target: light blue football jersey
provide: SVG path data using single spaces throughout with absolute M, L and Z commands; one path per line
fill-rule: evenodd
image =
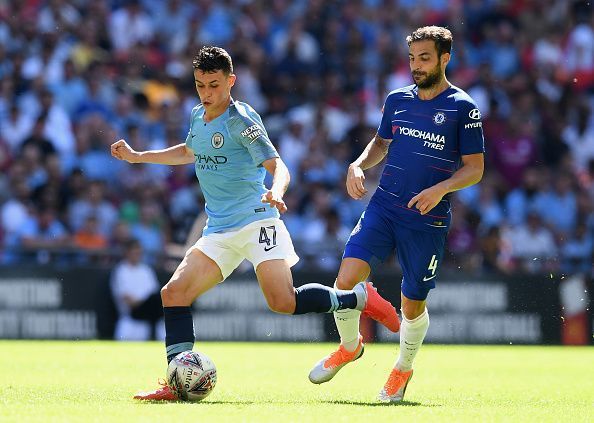
M 185 142 L 187 146 L 193 150 L 195 158 L 195 171 L 206 201 L 205 207 L 208 218 L 203 234 L 228 231 L 242 227 L 252 222 L 272 217 L 280 217 L 277 209 L 261 202 L 261 195 L 267 191 L 264 182 L 266 171 L 261 165 L 265 160 L 279 156 L 268 136 L 260 117 L 248 104 L 232 100 L 229 108 L 221 115 L 207 123 L 202 120 L 206 109 L 200 104 L 192 110 L 190 128 Z

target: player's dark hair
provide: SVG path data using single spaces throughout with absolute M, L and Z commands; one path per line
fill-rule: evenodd
M 452 44 L 453 40 L 451 31 L 446 28 L 437 26 L 426 26 L 417 29 L 405 39 L 409 47 L 414 42 L 426 40 L 433 40 L 439 57 L 445 53 L 451 53 Z
M 198 53 L 194 58 L 192 62 L 194 69 L 198 69 L 205 73 L 214 73 L 220 70 L 226 75 L 229 75 L 233 73 L 233 67 L 232 60 L 228 52 L 221 47 L 209 46 L 205 46 L 200 49 Z

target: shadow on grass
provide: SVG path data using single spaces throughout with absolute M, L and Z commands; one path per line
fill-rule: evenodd
M 392 403 L 376 401 L 362 402 L 364 401 L 338 400 L 326 400 L 322 401 L 322 403 L 342 405 L 353 405 L 362 406 L 377 407 L 404 406 L 415 407 L 419 406 L 426 407 L 441 407 L 441 404 L 429 404 L 413 401 L 404 401 L 396 403 Z
M 370 401 L 334 400 L 321 400 L 318 402 L 325 404 L 348 405 L 376 407 L 388 407 L 392 406 L 397 407 L 440 407 L 443 405 L 432 403 L 431 404 L 412 401 L 404 401 L 397 403 L 388 403 L 376 401 Z M 262 404 L 262 401 L 240 400 L 207 400 L 209 401 L 197 402 L 196 403 L 181 401 L 173 401 L 173 403 L 186 404 L 220 405 L 245 405 Z M 272 404 L 295 404 L 306 403 L 311 404 L 311 401 L 292 401 L 288 400 L 282 401 L 271 401 L 269 400 L 265 403 Z M 172 403 L 167 401 L 152 401 L 143 401 L 140 403 L 149 404 L 163 404 Z
M 243 405 L 262 404 L 258 401 L 242 400 L 219 400 L 199 401 L 195 402 L 179 400 L 171 401 L 145 400 L 141 401 L 135 401 L 136 404 L 142 404 L 140 405 L 149 404 L 156 405 L 179 404 L 193 404 L 214 405 L 218 405 L 220 404 L 227 405 L 231 404 L 236 405 Z

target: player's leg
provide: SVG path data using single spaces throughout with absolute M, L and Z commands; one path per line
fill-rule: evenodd
M 360 344 L 359 337 L 359 324 L 361 311 L 354 309 L 348 310 L 339 310 L 334 313 L 334 318 L 338 332 L 340 336 L 341 344 L 348 352 L 352 352 L 356 350 Z M 358 258 L 350 257 L 344 257 L 341 263 L 335 285 L 339 289 L 350 289 L 360 282 L 365 281 L 368 277 L 371 271 L 369 264 L 365 261 Z
M 223 280 L 222 274 L 218 265 L 198 248 L 192 247 L 187 252 L 184 258 L 177 268 L 167 284 L 162 288 L 161 293 L 164 313 L 166 353 L 168 362 L 179 353 L 193 348 L 195 338 L 191 305 L 195 299 Z
M 306 284 L 294 289 L 292 276 L 290 268 L 286 261 L 282 259 L 261 261 L 256 268 L 256 274 L 263 293 L 270 309 L 275 312 L 286 314 L 327 313 L 344 309 L 364 309 L 367 302 L 367 292 L 364 284 L 357 285 L 351 290 L 340 290 L 316 283 Z
M 341 289 L 349 289 L 368 278 L 371 270 L 369 262 L 384 260 L 393 249 L 393 240 L 391 232 L 385 229 L 390 227 L 376 210 L 368 208 L 362 216 L 352 233 L 347 243 L 335 285 Z M 357 310 L 341 310 L 334 313 L 335 322 L 341 339 L 341 344 L 337 350 L 320 360 L 311 370 L 309 378 L 312 383 L 323 383 L 328 381 L 336 375 L 340 369 L 350 362 L 356 360 L 363 354 L 364 348 L 359 331 L 359 323 L 361 312 Z M 394 311 L 392 320 L 387 326 L 394 331 L 398 331 L 399 327 L 398 317 Z M 371 284 L 366 284 L 369 296 L 380 295 L 371 288 Z M 371 316 L 377 320 L 379 310 L 372 310 Z
M 269 306 L 275 312 L 290 314 L 321 313 L 327 313 L 344 309 L 353 309 L 369 311 L 371 316 L 394 330 L 395 326 L 399 324 L 395 309 L 374 290 L 370 288 L 370 284 L 360 284 L 349 290 L 342 290 L 315 283 L 309 283 L 294 289 L 290 268 L 298 259 L 295 253 L 290 236 L 283 222 L 279 219 L 267 219 L 249 224 L 240 231 L 237 242 L 238 247 L 253 264 L 260 284 Z
M 426 300 L 430 290 L 435 287 L 435 282 L 441 262 L 445 245 L 446 233 L 434 233 L 415 231 L 404 228 L 398 228 L 398 256 L 403 270 L 402 293 L 402 322 L 400 332 L 400 349 L 398 358 L 383 389 L 379 396 L 380 401 L 393 402 L 402 401 L 408 384 L 413 374 L 413 363 L 426 335 L 429 325 L 429 315 L 426 306 Z
M 370 263 L 382 261 L 394 250 L 394 238 L 390 228 L 390 222 L 384 218 L 380 210 L 370 205 L 362 215 L 359 221 L 353 230 L 346 245 L 336 282 L 336 286 L 340 289 L 349 289 L 356 284 L 367 279 L 371 271 Z M 360 313 L 354 310 L 335 311 L 335 321 L 341 340 L 341 345 L 348 351 L 353 351 L 358 346 Z M 398 330 L 399 323 L 396 319 L 397 325 L 391 328 L 394 332 Z
M 161 290 L 161 297 L 163 305 L 165 330 L 166 355 L 168 364 L 178 353 L 193 349 L 195 338 L 191 305 L 195 298 L 207 291 L 223 279 L 220 269 L 216 263 L 195 246 L 186 252 L 185 256 L 168 282 Z M 134 396 L 135 399 L 146 400 L 175 401 L 177 397 L 165 382 L 161 382 L 161 387 L 153 391 L 140 393 Z
M 268 305 L 272 311 L 286 314 L 327 313 L 340 309 L 351 308 L 363 309 L 366 304 L 366 292 L 363 286 L 347 291 L 340 290 L 316 283 L 307 284 L 295 289 L 293 283 L 290 267 L 298 261 L 290 236 L 283 222 L 279 219 L 265 219 L 251 224 L 242 229 L 236 241 L 239 245 L 239 250 L 245 253 L 246 258 L 253 263 L 258 280 Z
M 360 358 L 364 352 L 364 345 L 362 341 L 362 337 L 359 333 L 359 322 L 362 311 L 355 309 L 335 310 L 334 317 L 341 341 L 339 348 L 316 363 L 309 374 L 309 380 L 313 383 L 318 384 L 326 382 L 330 380 L 347 364 Z M 340 269 L 334 286 L 343 289 L 348 289 L 358 285 L 360 282 L 366 280 L 370 273 L 370 268 L 367 262 L 354 258 L 344 258 L 341 263 Z
M 196 244 L 187 251 L 184 258 L 167 284 L 161 289 L 161 294 L 164 310 L 166 349 L 168 362 L 180 352 L 192 349 L 195 339 L 191 306 L 195 299 L 226 278 L 239 264 L 243 258 L 226 245 L 226 235 L 213 234 L 201 238 Z M 161 387 L 154 391 L 137 394 L 134 398 L 142 400 L 152 400 L 173 401 L 178 399 L 164 381 Z

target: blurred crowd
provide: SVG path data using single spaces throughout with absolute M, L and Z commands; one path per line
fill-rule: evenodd
M 193 81 L 191 59 L 201 45 L 212 44 L 226 48 L 232 55 L 238 80 L 232 94 L 236 99 L 250 103 L 261 115 L 271 138 L 291 171 L 292 183 L 285 199 L 290 210 L 284 218 L 305 265 L 336 271 L 343 245 L 367 201 L 350 200 L 343 185 L 347 166 L 370 141 L 379 123 L 381 108 L 387 92 L 411 83 L 405 37 L 417 27 L 432 24 L 448 26 L 454 34 L 453 56 L 447 72 L 450 81 L 468 92 L 476 100 L 483 115 L 487 166 L 482 183 L 454 194 L 453 219 L 445 260 L 449 268 L 472 272 L 592 272 L 594 215 L 594 11 L 589 2 L 566 0 L 190 0 L 0 0 L 0 234 L 2 263 L 86 262 L 117 254 L 132 237 L 140 242 L 147 262 L 159 266 L 169 244 L 183 244 L 204 203 L 192 166 L 127 165 L 110 157 L 109 145 L 121 137 L 137 150 L 164 148 L 184 141 L 191 110 L 198 100 Z M 367 184 L 372 193 L 382 166 L 367 172 Z

